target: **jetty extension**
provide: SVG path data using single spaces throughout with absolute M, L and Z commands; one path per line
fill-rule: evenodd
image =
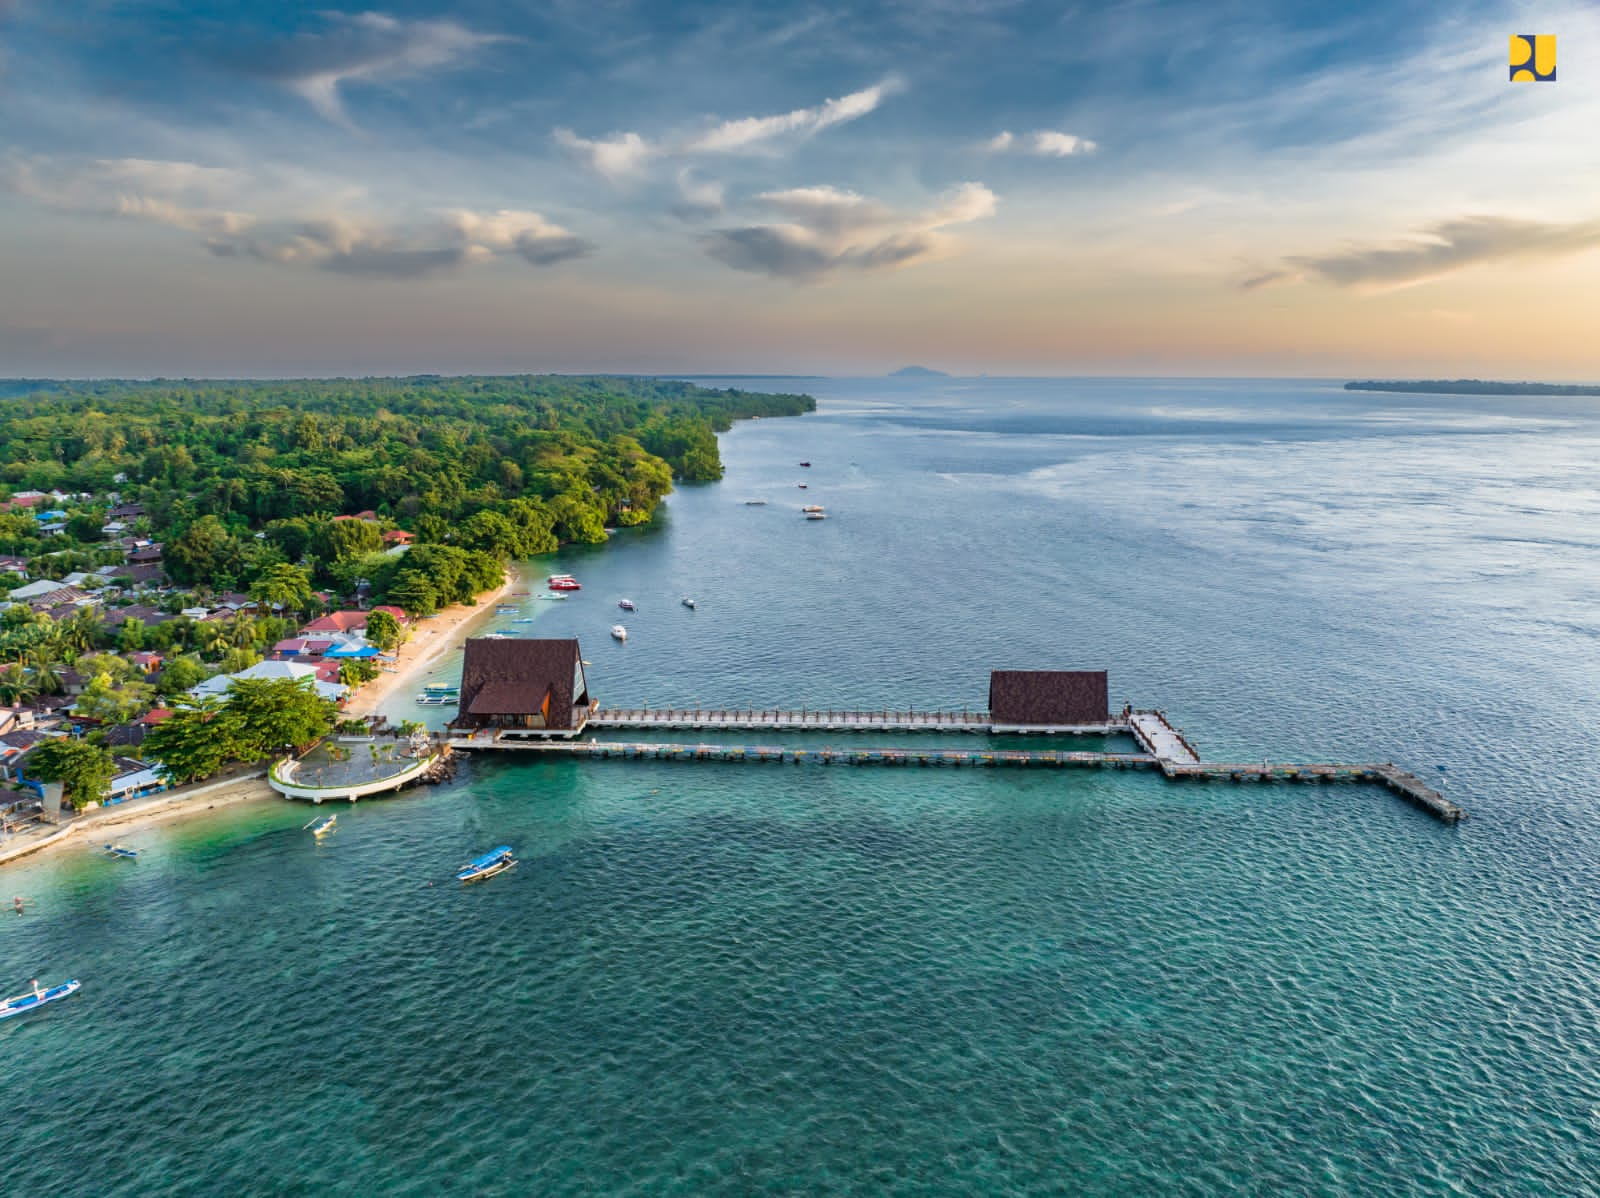
M 445 740 L 451 749 L 537 752 L 580 758 L 815 764 L 1159 769 L 1170 780 L 1194 780 L 1379 783 L 1451 825 L 1467 817 L 1465 810 L 1395 764 L 1207 762 L 1161 711 L 1128 709 L 1109 715 L 1106 671 L 997 671 L 992 673 L 988 711 L 885 711 L 795 709 L 603 708 L 590 696 L 577 640 L 482 639 L 467 641 L 459 709 Z M 577 740 L 589 731 L 680 731 L 916 732 L 1045 735 L 1128 734 L 1141 746 L 1142 753 L 1047 750 L 993 750 L 830 747 L 801 749 L 769 745 Z

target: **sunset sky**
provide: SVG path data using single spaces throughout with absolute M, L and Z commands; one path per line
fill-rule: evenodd
M 1512 4 L 1029 3 L 1018 0 L 871 0 L 843 5 L 487 0 L 359 6 L 195 0 L 0 0 L 0 375 L 199 375 L 554 371 L 877 373 L 913 362 L 961 373 L 1449 376 L 1600 380 L 1600 9 Z M 1509 83 L 1508 34 L 1557 35 L 1557 82 Z

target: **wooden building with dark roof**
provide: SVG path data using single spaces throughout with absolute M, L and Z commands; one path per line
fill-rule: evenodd
M 1108 677 L 1106 671 L 1002 671 L 991 672 L 989 704 L 991 724 L 997 726 L 1057 726 L 1103 724 L 1109 720 Z
M 497 729 L 502 736 L 574 736 L 581 732 L 597 705 L 590 697 L 577 639 L 474 638 L 466 641 L 458 711 L 450 726 L 460 730 Z

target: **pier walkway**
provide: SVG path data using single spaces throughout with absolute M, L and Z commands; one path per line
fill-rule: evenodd
M 803 731 L 864 731 L 974 733 L 1105 734 L 1130 731 L 1125 721 L 1109 719 L 1099 723 L 1063 725 L 996 725 L 987 711 L 904 711 L 844 709 L 761 709 L 610 708 L 598 710 L 587 719 L 589 729 L 635 729 L 694 730 L 717 729 Z

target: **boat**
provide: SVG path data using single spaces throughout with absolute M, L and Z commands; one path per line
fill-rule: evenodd
M 537 599 L 551 601 L 565 601 L 570 597 L 566 594 L 562 593 L 547 593 L 537 596 Z
M 512 621 L 513 624 L 528 624 L 534 622 L 534 618 L 530 617 L 522 617 Z
M 459 684 L 439 683 L 426 683 L 423 688 L 426 693 L 433 694 L 458 694 L 460 689 Z
M 525 590 L 521 591 L 516 591 L 510 592 L 512 597 L 528 597 L 531 593 Z
M 801 510 L 806 513 L 819 513 L 824 511 L 823 505 L 806 505 Z
M 332 814 L 311 822 L 304 826 L 313 832 L 314 837 L 319 838 L 334 830 L 337 820 L 337 814 Z
M 0 1020 L 29 1012 L 49 1003 L 71 995 L 80 989 L 80 981 L 73 979 L 58 985 L 47 988 L 41 988 L 36 980 L 32 983 L 32 991 L 0 1001 Z
M 805 512 L 805 519 L 818 521 L 826 519 L 826 515 L 821 511 Z
M 628 611 L 636 611 L 636 605 L 629 599 L 623 598 L 618 603 L 618 607 L 623 610 Z
M 696 609 L 696 602 L 693 598 L 685 597 L 681 601 L 682 605 L 692 610 Z
M 482 639 L 509 639 L 508 634 L 500 632 L 491 632 L 484 635 L 486 636 Z
M 459 695 L 453 694 L 422 694 L 417 696 L 416 701 L 418 705 L 457 705 L 460 701 Z
M 128 859 L 137 858 L 139 850 L 120 844 L 108 844 L 103 847 L 103 854 L 108 857 Z
M 516 614 L 520 612 L 521 608 L 511 605 L 501 605 L 496 607 L 496 614 Z
M 800 489 L 807 489 L 807 484 L 801 483 L 796 485 Z
M 766 500 L 748 500 L 744 502 L 746 506 L 765 506 L 767 502 Z
M 802 461 L 798 463 L 802 467 L 808 468 L 812 465 L 810 461 Z
M 612 638 L 625 642 L 627 638 L 627 631 L 625 627 L 621 625 L 613 625 L 610 630 Z
M 509 846 L 499 846 L 461 866 L 457 874 L 458 880 L 466 883 L 491 877 L 513 867 L 516 863 L 512 855 L 513 851 Z
M 576 591 L 581 590 L 581 585 L 575 580 L 570 578 L 553 581 L 547 584 L 552 591 Z

